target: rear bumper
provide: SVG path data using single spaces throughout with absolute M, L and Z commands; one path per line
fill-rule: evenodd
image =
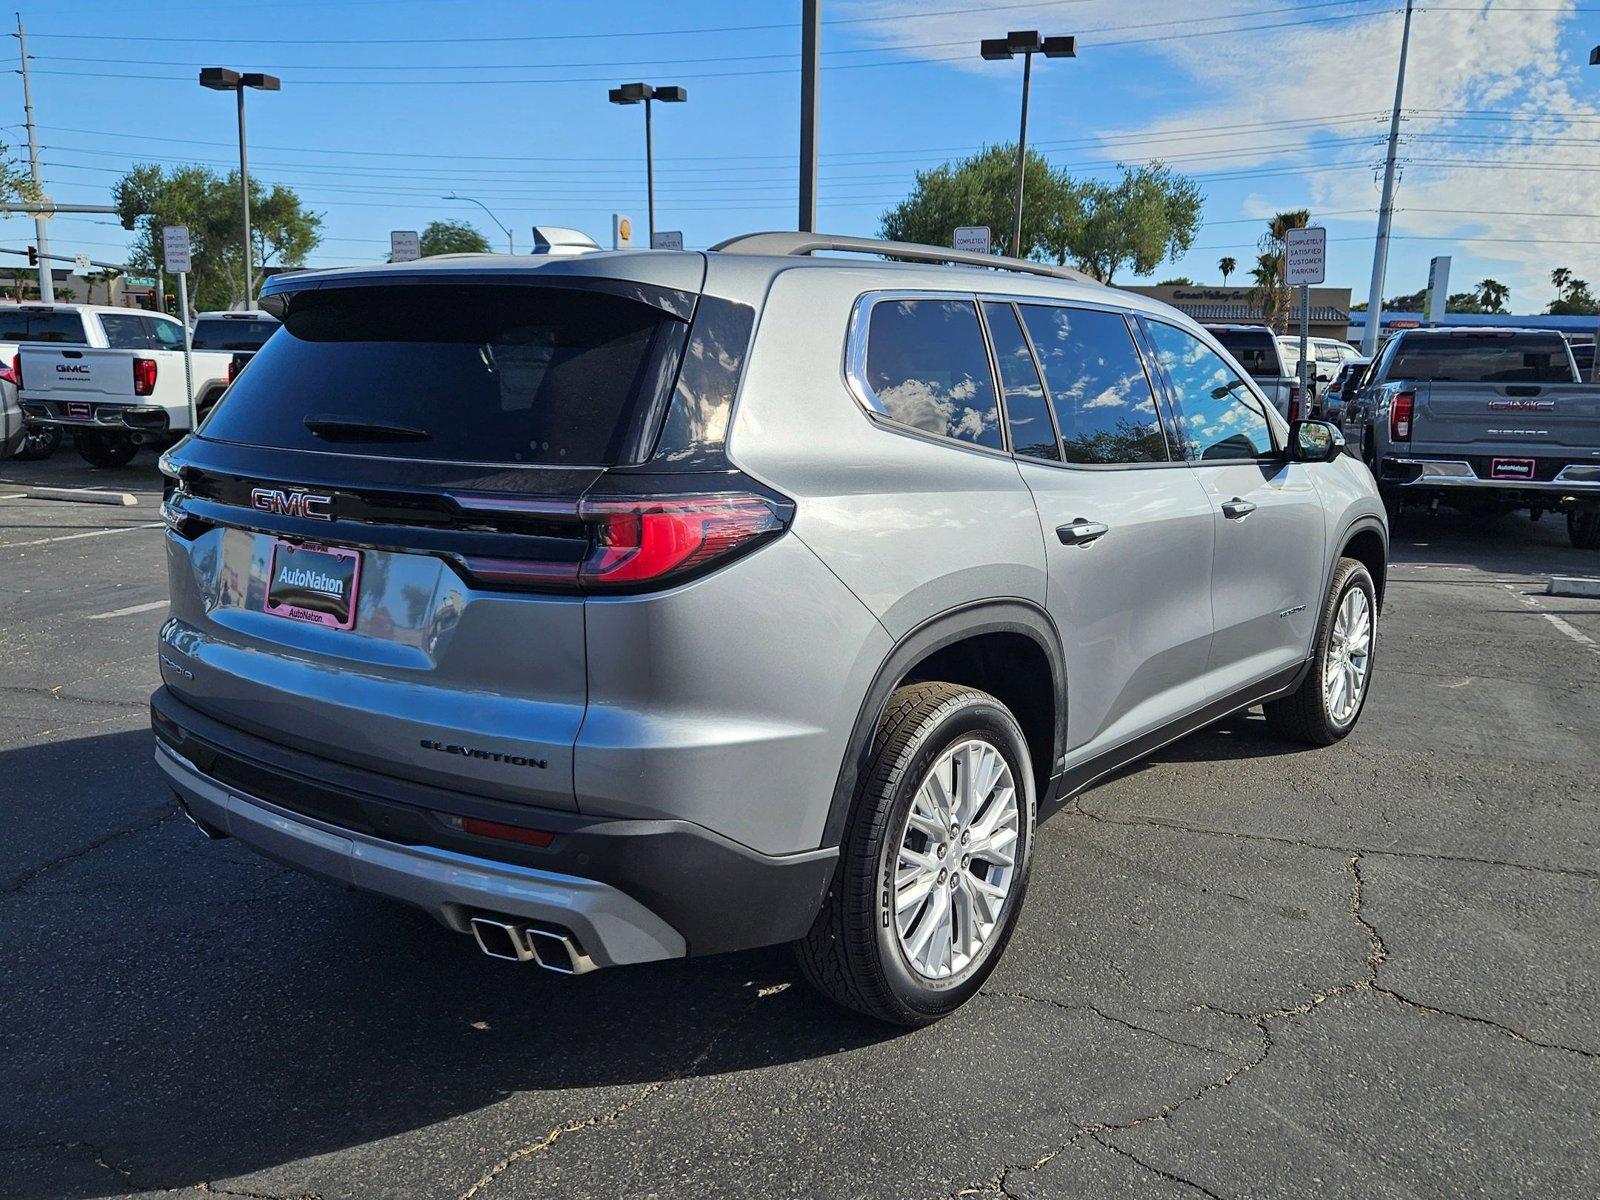
M 337 764 L 233 730 L 193 710 L 163 687 L 151 699 L 157 762 L 193 816 L 278 861 L 330 880 L 423 907 L 452 929 L 467 933 L 474 915 L 502 915 L 568 930 L 597 967 L 762 946 L 798 938 L 810 927 L 833 873 L 837 852 L 831 849 L 783 857 L 765 857 L 687 822 L 590 818 L 447 791 Z M 466 834 L 446 823 L 449 816 L 474 818 L 552 833 L 550 846 L 536 847 Z
M 1382 483 L 1403 488 L 1461 490 L 1492 492 L 1534 493 L 1544 495 L 1600 498 L 1600 464 L 1566 466 L 1551 479 L 1503 477 L 1481 478 L 1471 463 L 1464 460 L 1428 459 L 1384 455 L 1379 464 L 1379 478 Z
M 159 434 L 169 431 L 172 416 L 161 406 L 84 401 L 46 401 L 25 398 L 21 403 L 25 414 L 31 423 L 77 428 L 103 428 L 145 434 Z

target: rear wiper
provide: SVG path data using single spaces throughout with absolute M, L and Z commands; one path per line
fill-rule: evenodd
M 401 425 L 334 416 L 312 416 L 304 419 L 303 425 L 317 437 L 331 441 L 366 442 L 417 442 L 431 440 L 431 434 L 424 430 Z

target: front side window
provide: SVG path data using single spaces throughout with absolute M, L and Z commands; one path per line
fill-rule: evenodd
M 1152 345 L 1178 407 L 1185 451 L 1190 461 L 1254 459 L 1272 454 L 1274 447 L 1270 425 L 1259 402 L 1245 382 L 1222 357 L 1188 331 L 1160 322 L 1148 323 Z
M 183 345 L 182 327 L 179 323 L 155 317 L 143 317 L 147 328 L 151 346 L 162 349 L 182 349 Z
M 990 332 L 1003 390 L 1007 423 L 1013 451 L 1017 455 L 1060 462 L 1061 453 L 1047 406 L 1043 386 L 1030 349 L 1014 310 L 1009 303 L 984 302 L 984 313 Z
M 1063 456 L 1070 463 L 1102 465 L 1168 461 L 1169 456 L 1151 386 L 1124 316 L 1116 312 L 1041 305 L 1021 305 L 1021 311 L 1038 356 L 1060 433 Z
M 871 310 L 864 379 L 888 419 L 920 431 L 994 449 L 1003 449 L 1003 438 L 987 352 L 973 301 L 949 299 L 905 299 L 878 302 Z

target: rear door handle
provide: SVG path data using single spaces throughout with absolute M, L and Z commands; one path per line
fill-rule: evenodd
M 1068 524 L 1058 526 L 1056 531 L 1061 542 L 1066 545 L 1087 545 L 1109 532 L 1109 527 L 1106 523 L 1092 522 L 1079 518 Z
M 1256 510 L 1257 506 L 1253 503 L 1237 497 L 1229 501 L 1225 502 L 1221 505 L 1222 512 L 1227 519 L 1234 520 L 1240 520 Z

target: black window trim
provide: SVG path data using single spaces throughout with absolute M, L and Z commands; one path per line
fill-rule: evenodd
M 1189 460 L 1186 448 L 1183 459 L 1190 467 L 1199 468 L 1246 464 L 1273 465 L 1281 466 L 1286 460 L 1287 430 L 1284 420 L 1247 371 L 1241 371 L 1240 377 L 1247 391 L 1258 403 L 1266 421 L 1273 448 L 1269 454 L 1246 457 Z M 1226 366 L 1231 357 L 1203 327 L 1191 326 L 1160 316 L 1153 316 L 1141 313 L 1138 320 L 1144 325 L 1162 324 L 1194 337 L 1220 357 Z M 1145 332 L 1154 365 L 1158 371 L 1175 422 L 1181 422 L 1182 410 L 1175 397 L 1175 390 L 1154 352 L 1154 343 L 1146 327 Z
M 1152 363 L 1139 335 L 1135 311 L 1112 304 L 1044 296 L 980 294 L 980 302 L 1006 302 L 1013 307 L 1045 393 L 1046 405 L 1059 447 L 1061 439 L 1059 425 L 1036 345 L 1019 308 L 1024 305 L 1064 308 L 1111 313 L 1122 317 L 1135 352 L 1140 360 L 1157 409 L 1157 420 L 1168 455 L 1167 461 L 1124 463 L 1076 463 L 1015 455 L 1021 461 L 1059 469 L 1093 472 L 1162 469 L 1189 466 L 1182 456 L 1174 457 L 1175 448 L 1164 393 L 1152 369 Z
M 843 377 L 849 391 L 865 415 L 878 427 L 898 435 L 996 458 L 1013 460 L 1002 394 L 992 347 L 982 313 L 978 292 L 935 289 L 895 289 L 871 291 L 859 295 L 853 305 L 845 346 Z M 972 306 L 985 352 L 1003 446 L 996 448 L 913 427 L 897 421 L 886 412 L 867 379 L 866 362 L 872 310 L 880 303 L 918 300 L 955 301 L 968 303 Z

